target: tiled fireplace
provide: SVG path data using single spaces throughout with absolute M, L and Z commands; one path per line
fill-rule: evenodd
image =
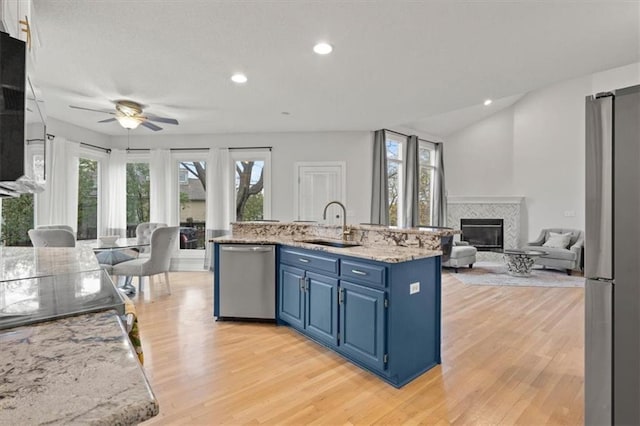
M 503 225 L 502 235 L 504 248 L 517 248 L 525 243 L 521 240 L 521 233 L 524 228 L 522 222 L 524 218 L 523 211 L 524 197 L 453 197 L 449 196 L 447 200 L 447 225 L 456 229 L 461 229 L 461 219 L 503 219 Z M 492 261 L 502 261 L 502 254 L 489 251 L 479 251 L 477 254 L 477 260 Z

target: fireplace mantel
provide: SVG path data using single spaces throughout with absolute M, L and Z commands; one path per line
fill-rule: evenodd
M 519 204 L 524 203 L 525 197 L 519 196 L 454 196 L 448 196 L 446 201 L 450 204 Z

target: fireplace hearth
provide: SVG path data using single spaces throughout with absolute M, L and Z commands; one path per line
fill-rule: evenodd
M 466 241 L 471 245 L 476 247 L 478 251 L 496 251 L 504 249 L 504 219 L 492 218 L 486 219 L 460 219 L 460 228 L 462 232 L 461 240 Z

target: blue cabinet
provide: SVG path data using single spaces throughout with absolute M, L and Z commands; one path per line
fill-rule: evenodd
M 280 265 L 279 271 L 279 282 L 278 319 L 285 322 L 317 340 L 329 345 L 337 345 L 338 335 L 337 309 L 338 280 L 288 265 Z
M 385 366 L 385 292 L 342 280 L 340 284 L 340 333 L 341 337 L 340 352 L 360 362 L 378 370 L 383 370 Z
M 338 345 L 338 310 L 337 306 L 338 298 L 338 280 L 315 273 L 306 272 L 305 300 L 306 304 L 305 317 L 305 329 L 306 333 L 318 340 L 331 345 Z
M 291 266 L 281 265 L 279 269 L 278 296 L 278 317 L 293 326 L 299 329 L 304 329 L 304 281 L 305 271 Z
M 394 386 L 401 387 L 440 363 L 441 327 L 440 310 L 441 260 L 439 256 L 398 263 L 386 263 L 312 250 L 280 246 L 278 321 L 292 326 L 316 341 L 334 350 L 355 364 L 370 371 Z

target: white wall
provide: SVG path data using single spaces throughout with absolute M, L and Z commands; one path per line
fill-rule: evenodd
M 451 196 L 515 196 L 513 168 L 513 108 L 509 107 L 448 137 L 444 146 L 444 153 L 447 193 Z
M 49 117 L 47 118 L 46 129 L 47 133 L 62 137 L 69 140 L 77 142 L 82 142 L 102 147 L 109 147 L 110 143 L 110 137 L 106 135 L 81 127 Z
M 449 136 L 445 144 L 445 154 L 448 195 L 453 196 L 526 196 L 525 214 L 527 219 L 527 233 L 524 238 L 536 237 L 541 228 L 551 227 L 584 228 L 584 180 L 585 96 L 595 93 L 640 84 L 639 63 L 567 81 L 529 93 L 512 106 Z
M 272 211 L 271 218 L 286 221 L 294 220 L 294 163 L 302 161 L 346 161 L 347 189 L 346 199 L 348 211 L 348 221 L 352 223 L 369 222 L 371 189 L 372 132 L 310 132 L 308 133 L 270 133 L 248 134 L 160 136 L 130 136 L 130 148 L 182 148 L 229 147 L 272 147 L 271 161 L 272 169 Z M 127 148 L 127 137 L 118 137 L 111 140 L 112 148 Z

